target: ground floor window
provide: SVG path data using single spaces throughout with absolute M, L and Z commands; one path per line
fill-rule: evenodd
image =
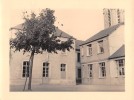
M 89 74 L 89 78 L 92 78 L 93 76 L 93 64 L 88 64 L 88 68 L 89 72 L 88 70 Z
M 124 76 L 125 74 L 125 67 L 124 69 L 125 64 L 125 60 L 123 59 L 118 59 L 120 60 L 116 60 L 117 65 L 119 74 L 120 76 Z
M 106 73 L 105 62 L 101 62 L 100 64 L 99 62 L 99 77 L 102 78 L 106 77 Z
M 29 77 L 29 62 L 28 61 L 24 61 L 23 64 L 23 68 L 22 77 Z
M 43 77 L 49 77 L 49 63 L 45 62 L 43 64 Z
M 61 78 L 64 79 L 66 78 L 66 64 L 61 64 L 61 70 L 60 68 L 61 72 Z

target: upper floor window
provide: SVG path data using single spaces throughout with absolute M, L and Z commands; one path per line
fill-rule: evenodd
M 23 64 L 23 70 L 22 77 L 29 77 L 29 62 L 28 61 L 24 61 Z
M 90 45 L 87 45 L 87 56 L 93 55 L 92 54 L 92 44 L 88 44 Z
M 89 74 L 89 78 L 92 78 L 93 76 L 93 64 L 88 64 Z
M 77 62 L 80 62 L 80 53 L 77 53 Z
M 106 73 L 105 62 L 101 62 L 103 63 L 99 63 L 99 77 L 102 78 L 106 77 Z
M 49 77 L 49 63 L 45 62 L 43 64 L 43 75 L 41 76 L 45 77 Z
M 120 76 L 124 76 L 125 74 L 125 67 L 124 69 L 125 65 L 125 60 L 123 59 L 118 59 L 120 60 L 116 60 L 116 61 L 118 68 L 119 74 Z
M 99 41 L 98 42 L 98 53 L 104 53 L 103 40 Z

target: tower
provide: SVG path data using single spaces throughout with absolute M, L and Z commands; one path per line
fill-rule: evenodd
M 111 26 L 115 25 L 119 23 L 124 22 L 124 10 L 122 9 L 108 9 L 104 8 L 103 10 L 104 20 L 104 27 L 107 28 Z

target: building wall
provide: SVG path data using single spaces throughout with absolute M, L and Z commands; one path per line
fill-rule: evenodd
M 124 85 L 125 83 L 125 76 L 121 76 L 119 75 L 119 71 L 115 60 L 120 59 L 126 59 L 123 57 L 119 57 L 121 58 L 111 59 L 109 60 L 110 64 L 110 70 L 111 80 L 111 84 L 118 85 Z
M 110 34 L 108 38 L 109 40 L 109 45 L 110 55 L 111 55 L 119 49 L 119 47 L 120 47 L 125 43 L 124 40 L 124 25 L 121 25 L 120 27 L 111 34 Z
M 109 57 L 109 51 L 108 47 L 109 47 L 108 39 L 106 36 L 105 38 L 92 42 L 84 45 L 80 47 L 82 49 L 83 47 L 83 50 L 84 56 L 81 55 L 81 62 L 82 64 L 85 63 L 95 62 L 105 60 Z M 99 40 L 103 40 L 104 53 L 98 53 L 98 41 L 101 41 Z M 91 56 L 87 56 L 87 46 L 88 44 L 92 44 L 92 55 Z
M 110 74 L 109 65 L 109 61 L 107 61 L 107 59 L 109 56 L 109 48 L 108 37 L 105 37 L 105 38 L 89 43 L 90 44 L 92 44 L 92 54 L 91 56 L 87 56 L 87 45 L 89 44 L 87 44 L 83 45 L 83 49 L 84 56 L 81 55 L 81 60 L 82 66 L 81 64 L 82 70 L 82 83 L 85 84 L 97 84 L 95 85 L 100 84 L 110 84 Z M 99 78 L 99 63 L 101 62 L 105 62 L 106 66 L 105 64 L 106 70 L 106 77 L 104 78 Z M 98 41 L 101 41 L 99 40 L 103 40 L 103 43 L 104 53 L 98 53 Z M 89 75 L 88 64 L 93 64 L 93 78 L 89 78 Z M 81 49 L 82 47 L 82 46 L 80 47 Z
M 75 40 L 73 45 L 74 49 L 69 50 L 71 52 L 67 51 L 66 54 L 61 53 L 61 51 L 58 51 L 58 54 L 51 53 L 51 54 L 46 53 L 46 52 L 42 54 L 35 54 L 34 59 L 33 67 L 32 80 L 32 84 L 63 84 L 72 85 L 76 84 L 76 79 L 75 66 L 76 68 L 75 60 Z M 22 75 L 23 61 L 28 61 L 30 56 L 30 53 L 26 53 L 24 56 L 22 52 L 12 52 L 10 62 L 10 84 L 15 85 L 17 85 L 24 84 L 25 80 L 25 78 L 22 78 Z M 43 62 L 45 62 L 48 61 L 49 65 L 49 78 L 44 78 L 42 77 L 43 69 Z M 61 79 L 61 73 L 60 68 L 62 63 L 66 64 L 67 65 L 66 70 L 66 79 Z M 64 38 L 61 40 L 65 40 Z
M 83 84 L 98 85 L 106 85 L 111 84 L 110 81 L 111 83 L 110 79 L 110 75 L 109 62 L 108 60 L 106 60 L 102 62 L 105 62 L 106 73 L 106 77 L 102 78 L 100 78 L 99 73 L 99 63 L 102 61 L 95 62 L 84 64 L 82 66 L 82 82 Z M 89 77 L 89 73 L 88 64 L 93 64 L 93 77 L 91 78 Z
M 81 55 L 81 60 L 82 66 L 81 64 L 82 72 L 82 83 L 85 84 L 96 84 L 113 85 L 124 85 L 124 78 L 120 77 L 117 77 L 117 73 L 115 72 L 117 72 L 116 65 L 114 60 L 109 60 L 108 57 L 118 50 L 122 45 L 123 43 L 124 45 L 124 25 L 121 26 L 111 34 L 109 36 L 102 39 L 98 40 L 95 41 L 81 46 L 80 49 L 82 50 L 83 47 L 83 52 L 84 56 Z M 106 66 L 105 65 L 106 69 L 106 77 L 104 78 L 99 78 L 99 62 L 105 62 Z M 101 41 L 99 40 L 103 40 L 104 53 L 100 54 L 97 53 L 98 49 L 97 48 L 98 41 Z M 93 78 L 89 78 L 89 75 L 88 64 L 93 64 Z M 87 46 L 88 44 L 92 44 L 92 54 L 91 56 L 87 56 Z

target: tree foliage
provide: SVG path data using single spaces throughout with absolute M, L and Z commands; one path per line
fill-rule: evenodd
M 24 14 L 24 23 L 22 25 L 22 29 L 20 30 L 16 33 L 16 37 L 14 39 L 10 39 L 10 46 L 11 48 L 15 48 L 15 51 L 19 51 L 22 50 L 24 54 L 26 52 L 31 52 L 31 55 L 29 59 L 29 66 L 30 68 L 29 73 L 30 73 L 29 78 L 28 90 L 31 90 L 32 70 L 33 66 L 34 54 L 37 53 L 42 53 L 43 51 L 47 51 L 49 53 L 53 53 L 51 52 L 57 53 L 57 50 L 63 50 L 63 52 L 66 48 L 68 51 L 74 47 L 72 47 L 73 41 L 73 39 L 71 37 L 66 40 L 68 41 L 61 41 L 59 36 L 57 36 L 56 32 L 56 28 L 57 28 L 54 24 L 55 21 L 54 10 L 51 10 L 47 8 L 47 9 L 41 11 L 38 16 L 34 13 L 31 13 L 29 16 L 26 11 Z
M 57 28 L 54 24 L 55 21 L 54 10 L 51 10 L 47 8 L 47 9 L 41 11 L 38 16 L 34 13 L 31 13 L 30 16 L 29 16 L 26 11 L 24 14 L 24 23 L 22 25 L 22 30 L 18 30 L 18 32 L 16 34 L 16 38 L 10 40 L 10 44 L 11 48 L 15 48 L 15 52 L 16 51 L 24 50 L 22 51 L 25 52 L 23 53 L 32 51 L 34 48 L 36 54 L 37 53 L 42 53 L 42 51 L 46 51 L 50 53 L 52 52 L 57 53 L 57 50 L 63 50 L 63 52 L 66 48 L 69 52 L 70 48 L 73 48 L 71 44 L 73 44 L 73 41 L 71 37 L 66 41 L 65 42 L 61 42 L 61 41 L 56 34 L 56 28 Z

